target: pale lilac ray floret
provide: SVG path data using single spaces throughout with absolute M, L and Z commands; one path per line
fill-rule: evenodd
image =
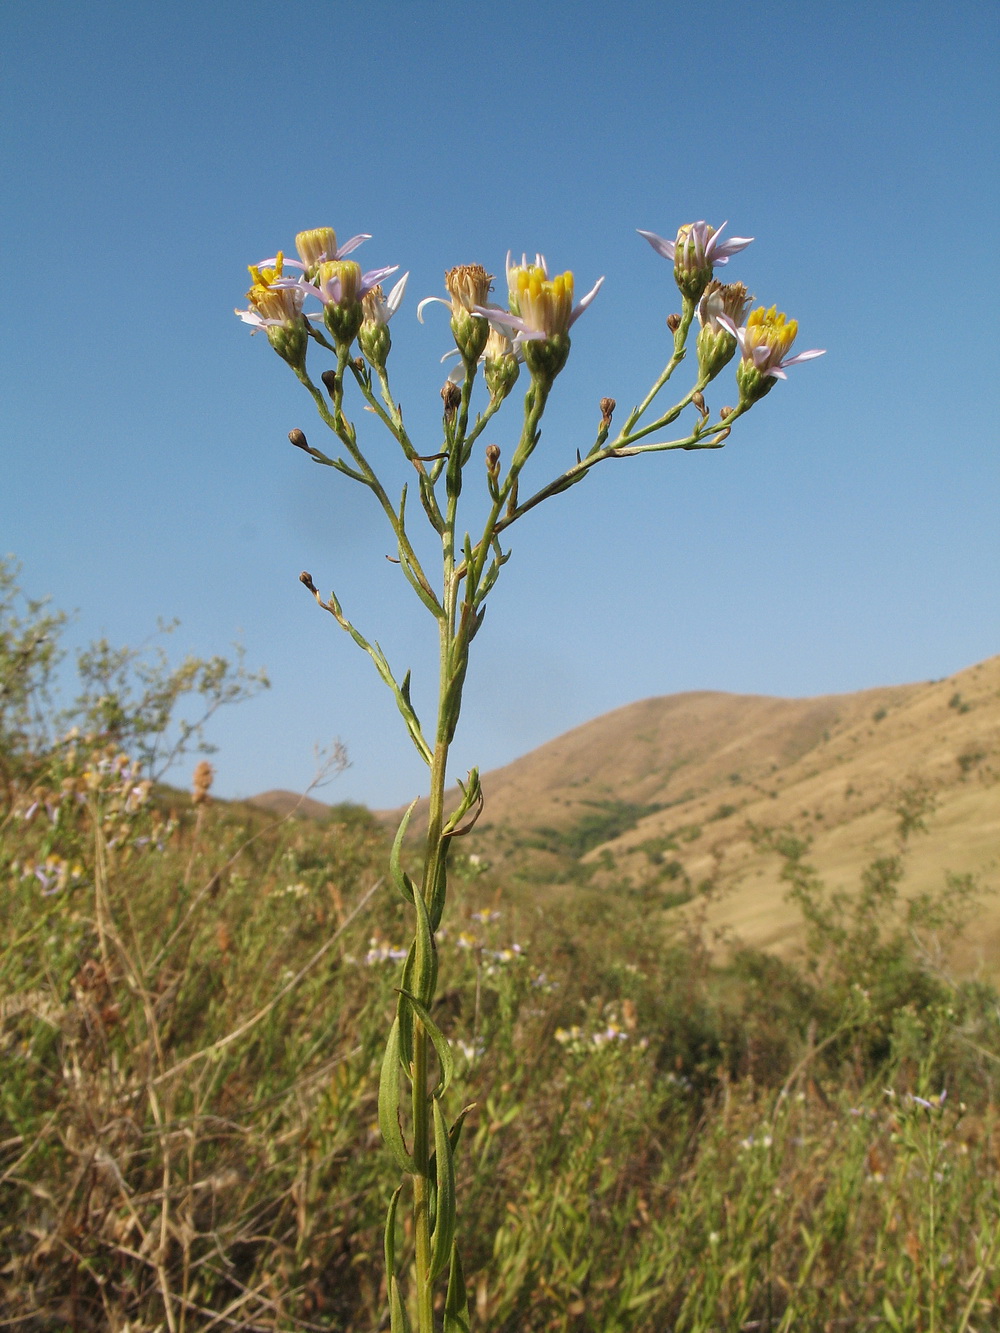
M 639 235 L 646 239 L 655 251 L 663 257 L 676 262 L 676 250 L 678 243 L 693 248 L 695 261 L 699 264 L 722 265 L 728 263 L 729 258 L 746 248 L 755 238 L 734 237 L 725 241 L 721 241 L 721 233 L 728 223 L 724 222 L 718 229 L 714 228 L 703 220 L 681 227 L 675 240 L 669 240 L 653 232 L 637 229 Z
M 364 304 L 366 317 L 382 325 L 388 324 L 400 305 L 404 294 L 409 275 L 408 270 L 395 284 L 387 297 L 382 294 L 380 286 L 376 284 L 368 290 Z

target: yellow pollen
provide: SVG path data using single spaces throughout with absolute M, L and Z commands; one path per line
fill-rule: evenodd
M 282 277 L 283 269 L 283 253 L 279 251 L 275 259 L 274 267 L 261 269 L 255 265 L 248 266 L 248 270 L 255 286 L 267 287 L 276 279 Z

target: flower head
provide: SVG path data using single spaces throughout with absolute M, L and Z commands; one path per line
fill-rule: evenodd
M 362 299 L 362 303 L 365 322 L 384 326 L 388 324 L 401 303 L 409 275 L 408 271 L 395 283 L 387 298 L 384 294 L 380 283 L 366 291 Z
M 683 295 L 693 301 L 698 300 L 712 278 L 714 266 L 726 264 L 732 255 L 746 248 L 754 239 L 735 237 L 723 242 L 720 238 L 726 222 L 716 229 L 702 220 L 680 226 L 675 241 L 670 241 L 654 233 L 641 230 L 637 233 L 644 237 L 658 254 L 673 261 L 676 282 Z
M 362 302 L 366 294 L 380 284 L 383 279 L 398 270 L 398 265 L 363 272 L 355 261 L 342 259 L 320 261 L 312 282 L 303 277 L 299 279 L 281 279 L 280 285 L 287 288 L 296 288 L 304 294 L 318 298 L 323 304 L 322 318 L 336 343 L 349 345 L 357 334 L 364 317 Z
M 742 324 L 752 297 L 743 283 L 724 284 L 714 279 L 708 285 L 697 306 L 697 313 L 700 325 L 716 333 L 724 327 L 720 322 L 720 316 L 725 316 L 730 323 L 738 326 Z
M 769 310 L 760 306 L 751 312 L 744 327 L 738 329 L 724 313 L 717 318 L 738 341 L 742 355 L 737 371 L 737 380 L 743 401 L 750 404 L 762 397 L 773 387 L 776 380 L 787 378 L 786 371 L 789 366 L 824 355 L 826 349 L 811 349 L 791 357 L 787 356 L 798 332 L 798 324 L 772 306 Z
M 492 288 L 493 275 L 488 273 L 481 264 L 458 265 L 446 272 L 444 280 L 449 299 L 438 297 L 424 298 L 417 307 L 418 320 L 423 323 L 423 311 L 428 304 L 437 303 L 449 306 L 452 314 L 451 325 L 457 348 L 464 362 L 474 363 L 479 360 L 486 343 L 489 327 L 478 308 L 484 306 Z
M 707 381 L 715 377 L 734 356 L 737 346 L 737 339 L 730 329 L 743 323 L 751 298 L 744 284 L 740 283 L 725 285 L 712 278 L 696 307 L 701 328 L 697 341 L 700 377 Z M 719 321 L 724 316 L 729 327 Z
M 492 288 L 493 275 L 489 273 L 479 264 L 453 266 L 445 275 L 445 285 L 450 297 L 453 316 L 473 312 L 477 306 L 484 305 Z
M 509 252 L 506 267 L 509 292 L 509 312 L 486 306 L 478 307 L 478 312 L 523 348 L 526 362 L 534 375 L 551 381 L 564 365 L 569 351 L 568 331 L 593 300 L 604 281 L 603 276 L 574 307 L 574 279 L 572 271 L 550 277 L 544 257 L 537 253 L 533 264 L 524 255 L 519 265 L 512 264 Z
M 307 339 L 305 321 L 302 311 L 304 293 L 283 278 L 284 258 L 280 251 L 269 266 L 250 265 L 249 270 L 253 284 L 247 293 L 248 309 L 234 311 L 242 320 L 252 326 L 252 332 L 265 331 L 271 344 L 280 355 L 293 366 L 304 364 Z
M 363 317 L 358 334 L 359 345 L 367 360 L 378 370 L 384 369 L 391 344 L 388 324 L 401 302 L 409 274 L 407 272 L 393 287 L 388 297 L 384 295 L 381 284 L 377 284 L 364 294 L 361 302 Z

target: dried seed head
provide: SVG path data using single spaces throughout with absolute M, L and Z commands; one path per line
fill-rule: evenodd
M 666 322 L 668 327 L 672 333 L 676 333 L 681 324 L 681 316 L 675 312 L 667 316 Z
M 192 779 L 192 801 L 194 805 L 201 805 L 207 803 L 209 799 L 209 792 L 215 776 L 213 767 L 206 760 L 202 760 L 196 765 Z
M 461 391 L 457 385 L 451 381 L 447 381 L 440 391 L 444 405 L 446 417 L 451 418 L 457 409 L 461 401 Z
M 471 312 L 475 306 L 483 306 L 487 301 L 494 275 L 488 274 L 481 264 L 458 265 L 445 273 L 445 285 L 452 302 L 453 314 L 457 316 L 465 312 Z
M 616 407 L 616 400 L 609 397 L 605 397 L 600 400 L 600 407 L 602 415 L 602 420 L 601 424 L 605 427 L 610 426 L 613 414 Z

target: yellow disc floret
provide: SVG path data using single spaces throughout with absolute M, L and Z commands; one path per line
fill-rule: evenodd
M 796 320 L 788 320 L 785 314 L 778 312 L 775 305 L 768 309 L 760 307 L 752 311 L 747 319 L 744 348 L 744 355 L 752 358 L 759 369 L 764 370 L 783 361 L 797 336 L 798 325 Z M 756 348 L 765 348 L 768 354 L 765 360 L 760 354 L 753 355 Z
M 300 258 L 308 271 L 323 261 L 331 261 L 335 258 L 337 250 L 337 241 L 335 231 L 328 226 L 299 232 L 296 236 L 296 248 Z
M 272 284 L 283 276 L 283 255 L 280 251 L 275 259 L 273 267 L 261 268 L 257 266 L 248 266 L 254 284 L 247 293 L 247 298 L 253 308 L 263 320 L 279 321 L 286 324 L 296 324 L 300 322 L 303 295 L 295 288 L 274 287 Z
M 568 271 L 549 279 L 544 269 L 535 264 L 511 269 L 510 278 L 512 302 L 528 327 L 549 337 L 567 333 L 573 309 L 574 280 L 572 272 Z
M 341 305 L 351 305 L 359 302 L 362 282 L 362 275 L 360 267 L 356 262 L 349 260 L 323 262 L 319 265 L 316 282 L 326 295 L 325 299 Z

